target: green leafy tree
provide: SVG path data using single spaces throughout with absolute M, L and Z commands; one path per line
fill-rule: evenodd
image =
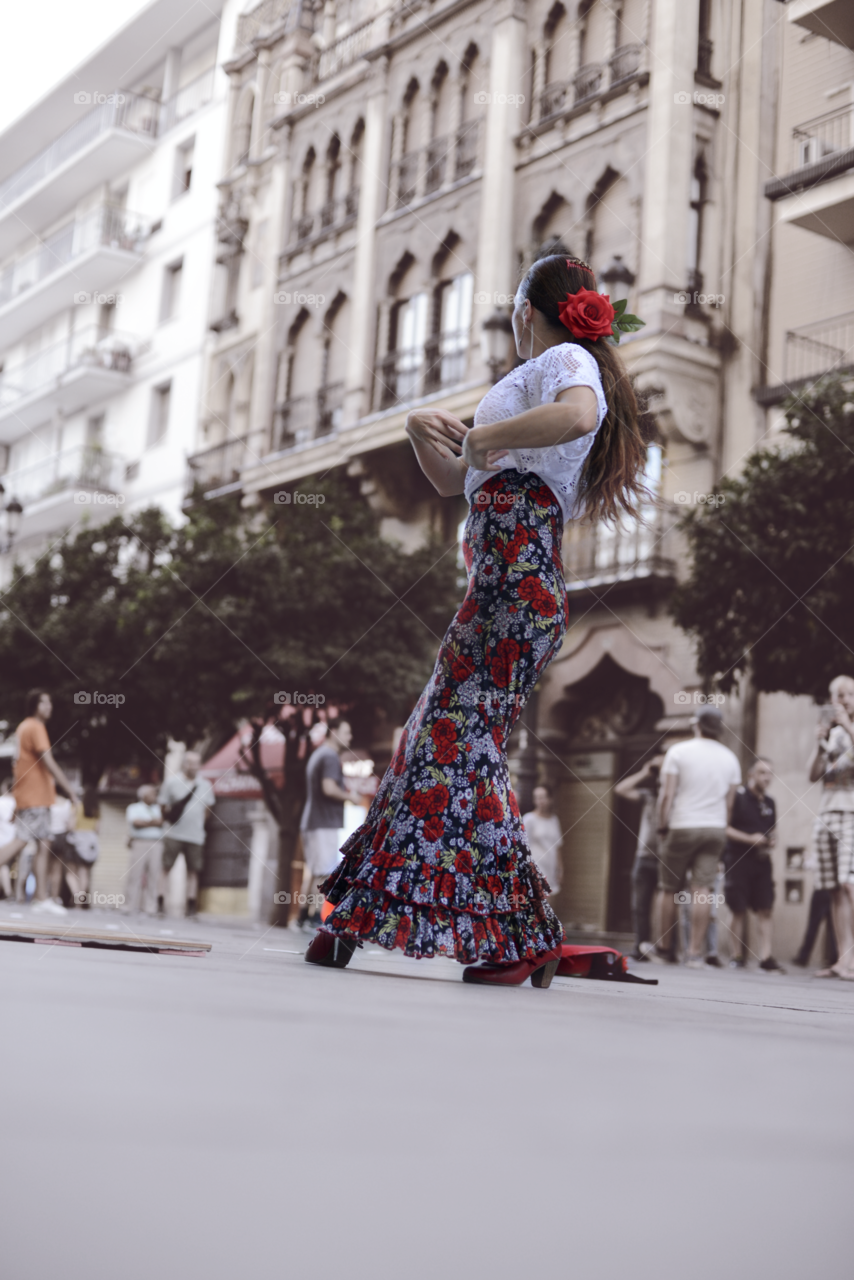
M 676 591 L 672 609 L 678 623 L 696 639 L 699 673 L 726 693 L 748 672 L 757 691 L 782 691 L 824 698 L 830 678 L 842 673 L 854 674 L 854 389 L 849 378 L 829 374 L 787 405 L 784 441 L 775 447 L 761 448 L 749 456 L 740 477 L 720 483 L 718 504 L 688 515 L 684 524 L 691 555 L 691 575 Z
M 58 756 L 80 761 L 85 782 L 96 782 L 106 766 L 136 763 L 148 768 L 162 760 L 168 738 L 219 746 L 247 719 L 255 726 L 249 761 L 281 830 L 283 866 L 290 860 L 304 794 L 300 742 L 308 727 L 301 716 L 286 722 L 288 787 L 278 794 L 260 764 L 260 731 L 281 716 L 281 693 L 311 695 L 341 706 L 367 734 L 378 712 L 399 723 L 422 688 L 459 595 L 455 546 L 431 545 L 406 555 L 380 537 L 378 520 L 350 480 L 336 473 L 301 486 L 324 501 L 269 505 L 246 512 L 235 497 L 193 504 L 186 523 L 174 529 L 155 508 L 66 537 L 26 572 L 18 570 L 0 600 L 0 715 L 13 722 L 23 713 L 23 694 L 32 687 L 47 687 L 56 702 L 50 731 Z

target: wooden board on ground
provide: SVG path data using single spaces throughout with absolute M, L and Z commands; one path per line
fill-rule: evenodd
M 166 954 L 203 955 L 211 950 L 212 943 L 202 941 L 138 934 L 129 930 L 113 930 L 87 929 L 77 926 L 66 926 L 13 921 L 0 921 L 0 939 L 34 943 L 65 945 Z

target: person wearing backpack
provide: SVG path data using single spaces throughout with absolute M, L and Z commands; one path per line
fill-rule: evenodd
M 164 780 L 158 798 L 165 823 L 162 864 L 164 873 L 168 875 L 180 854 L 184 854 L 187 870 L 186 914 L 193 917 L 198 911 L 198 884 L 204 861 L 205 825 L 208 811 L 215 803 L 214 791 L 207 780 L 198 776 L 201 765 L 201 757 L 198 752 L 189 751 L 184 754 L 180 772 Z

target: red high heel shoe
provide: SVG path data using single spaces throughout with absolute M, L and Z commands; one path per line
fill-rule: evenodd
M 324 931 L 318 931 L 305 954 L 305 960 L 309 963 L 327 967 L 345 968 L 355 951 L 357 943 Z
M 522 985 L 530 975 L 532 986 L 542 989 L 548 988 L 557 969 L 561 958 L 561 947 L 559 945 L 551 950 L 543 953 L 532 959 L 524 959 L 514 962 L 500 964 L 486 963 L 469 966 L 463 972 L 463 982 L 490 985 Z

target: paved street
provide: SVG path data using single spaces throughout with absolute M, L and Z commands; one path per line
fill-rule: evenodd
M 459 966 L 364 951 L 343 974 L 304 965 L 296 935 L 203 921 L 167 926 L 214 942 L 206 958 L 110 952 L 7 942 L 0 944 L 3 1001 L 4 1273 L 5 1279 L 256 1280 L 262 1276 L 504 1280 L 562 1277 L 759 1280 L 848 1279 L 854 1269 L 850 1222 L 854 985 L 790 976 L 656 969 L 657 989 L 557 978 L 549 992 L 464 987 Z M 92 911 L 88 925 L 117 919 Z

